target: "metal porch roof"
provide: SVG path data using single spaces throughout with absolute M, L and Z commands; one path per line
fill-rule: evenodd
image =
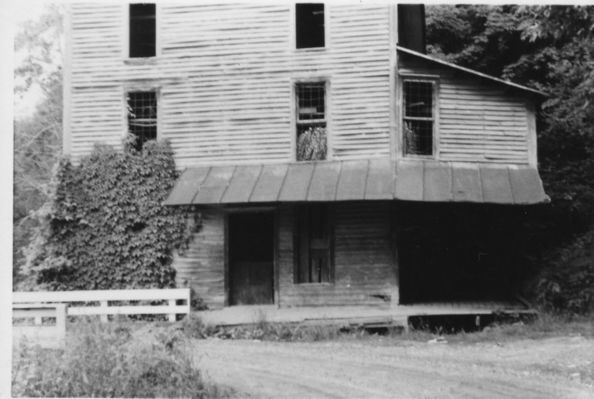
M 192 167 L 184 171 L 164 204 L 169 205 L 212 205 L 252 203 L 344 201 L 357 200 L 397 200 L 448 202 L 465 202 L 511 204 L 533 204 L 548 201 L 537 170 L 533 167 L 521 166 L 439 162 L 435 161 L 392 161 L 386 158 L 368 160 L 309 162 L 255 165 L 217 166 Z

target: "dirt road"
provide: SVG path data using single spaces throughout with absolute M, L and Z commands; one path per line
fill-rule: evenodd
M 451 344 L 431 344 L 423 342 L 401 341 L 389 338 L 311 343 L 284 343 L 237 340 L 231 341 L 212 339 L 194 341 L 198 365 L 213 382 L 235 388 L 238 397 L 273 398 L 521 398 L 594 398 L 593 376 L 594 360 L 594 340 L 577 336 L 536 340 L 523 340 L 503 343 Z

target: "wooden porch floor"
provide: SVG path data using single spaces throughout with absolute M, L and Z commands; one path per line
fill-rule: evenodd
M 262 321 L 276 323 L 360 325 L 370 326 L 383 326 L 390 325 L 408 327 L 408 317 L 415 316 L 464 315 L 489 315 L 497 313 L 522 314 L 536 314 L 534 310 L 518 302 L 445 302 L 441 303 L 430 303 L 376 307 L 363 306 L 303 307 L 280 308 L 275 305 L 237 306 L 228 307 L 218 310 L 195 312 L 205 324 L 227 326 L 254 324 Z

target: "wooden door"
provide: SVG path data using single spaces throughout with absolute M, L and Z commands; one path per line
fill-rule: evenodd
M 273 304 L 274 300 L 273 268 L 274 262 L 274 216 L 272 212 L 246 212 L 229 214 L 229 239 L 228 251 L 229 267 L 229 305 Z

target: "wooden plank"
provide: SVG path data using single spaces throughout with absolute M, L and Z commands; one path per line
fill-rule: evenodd
M 228 186 L 233 174 L 235 167 L 231 166 L 215 166 L 217 167 L 212 167 L 208 175 L 200 187 L 191 204 L 219 204 L 222 197 Z
M 334 201 L 336 197 L 336 189 L 341 169 L 342 162 L 321 162 L 315 164 L 315 166 L 307 196 L 307 201 Z
M 274 202 L 278 200 L 280 191 L 286 176 L 288 169 L 288 165 L 284 164 L 278 164 L 274 165 L 264 165 L 248 202 Z
M 246 165 L 244 166 L 238 166 L 221 201 L 221 203 L 244 203 L 248 202 L 262 169 L 262 166 L 258 165 Z
M 509 175 L 514 203 L 519 204 L 531 204 L 544 202 L 546 198 L 541 180 L 536 169 L 534 168 L 523 168 L 509 167 Z
M 465 202 L 481 202 L 483 201 L 481 184 L 478 165 L 471 165 L 466 164 L 462 165 L 452 165 L 453 179 L 453 197 L 454 201 Z
M 226 263 L 225 240 L 224 212 L 216 207 L 201 210 L 202 220 L 201 230 L 195 233 L 186 250 L 182 253 L 176 253 L 172 264 L 176 271 L 176 285 L 193 288 L 197 295 L 204 299 L 209 308 L 220 308 L 224 306 L 225 294 L 224 284 L 225 278 L 223 265 Z
M 18 303 L 24 306 L 37 305 L 42 303 L 61 302 L 92 302 L 106 300 L 112 301 L 133 300 L 154 300 L 177 299 L 185 299 L 189 297 L 189 288 L 178 288 L 176 289 L 142 289 L 120 290 L 96 290 L 74 291 L 20 292 L 13 292 L 13 302 L 16 307 Z
M 365 191 L 365 200 L 389 200 L 393 199 L 394 185 L 394 163 L 388 158 L 377 158 L 369 160 L 369 169 L 366 182 Z
M 142 305 L 136 306 L 129 306 L 111 306 L 106 308 L 94 306 L 84 307 L 73 306 L 68 308 L 67 313 L 69 316 L 92 315 L 105 315 L 128 314 L 128 315 L 135 314 L 169 314 L 173 313 L 180 314 L 187 314 L 187 308 L 184 306 L 168 306 L 170 305 L 155 306 Z
M 480 175 L 484 201 L 491 203 L 503 203 L 512 204 L 514 201 L 511 188 L 508 169 L 507 167 L 499 167 L 487 165 L 480 165 Z
M 353 200 L 360 200 L 365 198 L 365 192 L 367 176 L 369 168 L 369 160 L 359 160 L 355 161 L 343 161 L 336 192 L 336 201 Z
M 289 165 L 288 171 L 279 195 L 279 201 L 287 202 L 306 201 L 308 188 L 310 183 L 314 168 L 314 163 L 297 163 Z
M 419 161 L 401 161 L 397 163 L 395 189 L 395 198 L 402 200 L 422 201 L 423 199 L 424 163 Z
M 186 205 L 191 204 L 193 199 L 198 191 L 198 189 L 208 174 L 210 167 L 197 167 L 195 168 L 189 168 L 184 171 L 175 184 L 173 189 L 164 203 L 164 205 Z

